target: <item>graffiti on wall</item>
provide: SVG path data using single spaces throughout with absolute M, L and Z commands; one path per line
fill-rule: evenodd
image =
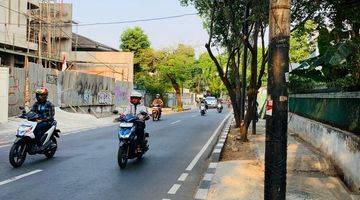
M 111 92 L 103 90 L 104 91 L 99 91 L 98 96 L 98 100 L 99 104 L 112 104 L 112 97 Z
M 50 84 L 57 85 L 58 80 L 58 76 L 51 74 L 46 74 L 46 83 Z
M 24 106 L 24 100 L 25 80 L 25 73 L 23 69 L 19 68 L 15 68 L 11 67 L 9 71 L 10 72 L 9 77 L 9 90 L 8 94 L 9 94 L 8 98 L 9 112 L 9 116 L 15 116 L 21 114 L 21 111 L 19 110 L 19 106 Z
M 115 83 L 114 94 L 114 104 L 117 106 L 124 106 L 128 104 L 128 101 L 130 97 L 131 87 L 128 83 L 124 82 L 119 82 L 119 81 Z

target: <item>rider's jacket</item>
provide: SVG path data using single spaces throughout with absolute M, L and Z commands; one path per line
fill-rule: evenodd
M 54 121 L 54 117 L 55 113 L 54 105 L 49 101 L 47 101 L 43 103 L 37 102 L 36 101 L 32 107 L 31 111 L 32 111 L 39 115 L 40 119 L 43 121 L 51 122 Z
M 132 104 L 128 105 L 125 109 L 125 110 L 123 114 L 126 115 L 130 114 L 131 115 L 138 115 L 142 112 L 148 113 L 147 109 L 146 107 L 142 105 L 137 105 Z
M 159 98 L 155 98 L 157 99 L 154 99 L 152 104 L 155 106 L 158 105 L 163 106 L 163 101 Z

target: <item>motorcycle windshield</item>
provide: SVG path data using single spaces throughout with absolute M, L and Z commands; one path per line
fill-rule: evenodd
M 128 114 L 128 115 L 125 116 L 124 121 L 129 123 L 132 122 L 136 121 L 137 117 L 133 115 Z

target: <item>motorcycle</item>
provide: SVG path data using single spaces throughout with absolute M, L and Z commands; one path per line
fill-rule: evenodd
M 204 116 L 206 113 L 206 107 L 205 103 L 201 103 L 200 106 L 200 112 L 201 116 Z
M 126 116 L 122 118 L 120 125 L 120 130 L 118 134 L 119 139 L 118 160 L 118 164 L 121 169 L 125 168 L 129 159 L 141 159 L 145 153 L 149 150 L 148 139 L 150 134 L 145 132 L 144 139 L 144 144 L 139 146 L 141 146 L 141 150 L 139 153 L 138 148 L 138 140 L 136 132 L 135 133 L 136 128 L 136 124 L 139 119 L 138 117 L 131 115 L 126 115 Z
M 152 115 L 152 120 L 155 121 L 159 121 L 160 119 L 160 109 L 161 109 L 159 105 L 155 105 L 152 109 L 152 113 L 151 117 Z
M 221 103 L 218 103 L 217 108 L 218 113 L 221 113 L 223 109 L 223 107 Z
M 20 118 L 27 119 L 27 121 L 21 123 L 17 130 L 16 135 L 16 139 L 10 150 L 9 155 L 9 161 L 12 166 L 16 168 L 21 166 L 25 161 L 27 154 L 32 155 L 40 154 L 44 154 L 47 158 L 51 158 L 55 155 L 57 148 L 57 142 L 56 138 L 59 138 L 60 129 L 56 129 L 57 125 L 56 121 L 52 122 L 51 127 L 48 131 L 47 130 L 41 139 L 42 145 L 41 150 L 36 149 L 37 144 L 33 130 L 34 131 L 38 123 L 39 122 L 35 122 L 40 118 L 37 114 L 31 111 L 27 113 L 24 110 L 24 108 L 20 108 L 24 111 L 20 117 Z

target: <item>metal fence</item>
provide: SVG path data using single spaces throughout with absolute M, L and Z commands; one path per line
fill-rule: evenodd
M 296 94 L 290 95 L 289 104 L 289 111 L 298 115 L 311 119 L 348 131 L 355 133 L 356 135 L 360 135 L 360 92 L 346 92 L 342 93 L 326 93 L 304 94 Z

